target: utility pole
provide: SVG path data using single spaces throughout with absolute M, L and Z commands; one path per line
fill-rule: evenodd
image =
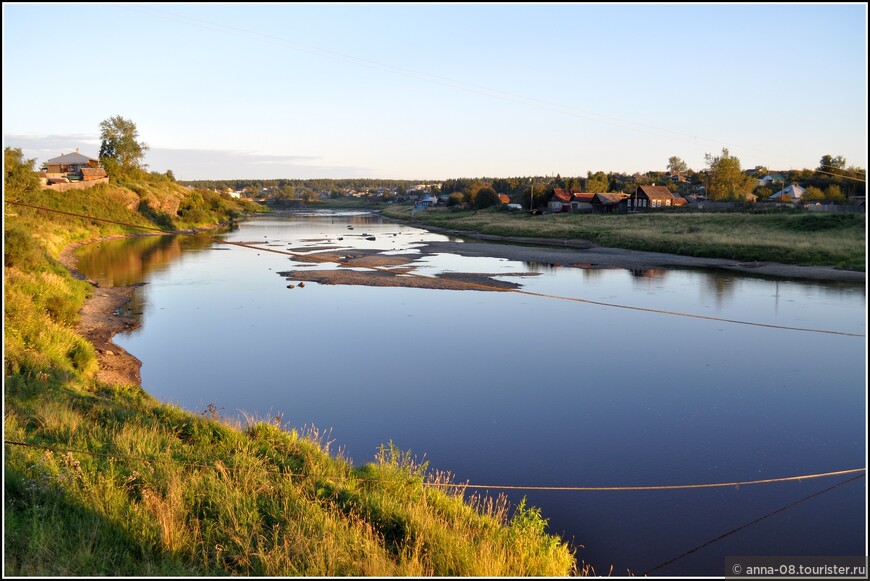
M 533 178 L 530 178 L 530 214 L 533 210 L 533 203 L 534 183 Z

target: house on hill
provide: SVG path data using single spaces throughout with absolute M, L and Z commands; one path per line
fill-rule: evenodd
M 108 183 L 107 172 L 100 165 L 99 160 L 81 154 L 77 148 L 73 153 L 66 154 L 47 160 L 43 165 L 39 176 L 44 186 L 62 191 L 69 189 L 77 189 L 91 187 L 100 183 Z
M 99 160 L 81 154 L 77 148 L 75 152 L 59 156 L 46 161 L 43 167 L 44 171 L 48 174 L 68 174 L 72 173 L 76 174 L 83 168 L 100 168 Z
M 632 194 L 628 202 L 628 210 L 643 210 L 651 208 L 670 207 L 682 206 L 687 204 L 686 200 L 678 194 L 672 193 L 666 186 L 644 185 L 637 187 L 636 191 Z

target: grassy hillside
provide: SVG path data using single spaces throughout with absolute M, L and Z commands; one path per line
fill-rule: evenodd
M 864 214 L 832 214 L 797 211 L 722 213 L 705 213 L 682 211 L 666 211 L 631 214 L 586 214 L 566 213 L 531 216 L 524 212 L 510 212 L 495 208 L 481 211 L 462 211 L 439 208 L 428 209 L 412 214 L 409 206 L 389 206 L 383 212 L 386 216 L 404 220 L 415 220 L 424 225 L 496 235 L 588 240 L 603 246 L 713 258 L 727 258 L 743 261 L 764 261 L 806 265 L 828 265 L 850 270 L 864 271 L 866 267 L 866 222 Z
M 374 463 L 356 467 L 330 451 L 329 444 L 317 432 L 288 429 L 274 419 L 252 420 L 243 426 L 230 426 L 212 414 L 197 415 L 158 402 L 138 387 L 111 385 L 95 380 L 95 349 L 73 330 L 80 308 L 92 288 L 69 275 L 56 258 L 68 244 L 109 235 L 135 233 L 133 228 L 5 203 L 4 293 L 4 439 L 4 569 L 9 576 L 174 575 L 390 575 L 489 576 L 568 575 L 576 569 L 572 552 L 561 540 L 546 533 L 546 522 L 537 510 L 522 505 L 511 510 L 504 502 L 468 498 L 448 481 L 387 442 Z M 252 208 L 210 193 L 192 193 L 173 183 L 146 180 L 60 194 L 7 183 L 6 199 L 130 224 L 182 228 L 224 221 Z

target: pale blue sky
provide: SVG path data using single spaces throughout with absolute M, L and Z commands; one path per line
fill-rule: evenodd
M 18 147 L 39 163 L 76 148 L 96 158 L 99 148 L 99 122 L 117 114 L 134 121 L 150 150 L 145 160 L 153 171 L 172 170 L 179 179 L 359 177 L 421 179 L 539 175 L 585 176 L 587 171 L 664 171 L 670 156 L 681 156 L 693 170 L 705 168 L 704 155 L 728 148 L 747 169 L 761 164 L 774 169 L 814 168 L 823 154 L 843 155 L 849 164 L 867 167 L 867 9 L 865 4 L 676 5 L 500 4 L 3 4 L 3 146 Z

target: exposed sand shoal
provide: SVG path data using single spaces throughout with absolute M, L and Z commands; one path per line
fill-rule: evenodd
M 397 273 L 381 271 L 331 270 L 305 271 L 293 270 L 277 273 L 290 281 L 307 281 L 330 285 L 347 285 L 387 287 L 421 288 L 451 290 L 506 291 L 520 288 L 519 284 L 513 282 L 498 280 L 492 277 L 521 276 L 516 274 L 506 274 L 458 273 L 452 272 L 434 276 L 404 275 Z M 529 275 L 523 272 L 523 276 Z
M 315 254 L 321 251 L 345 249 L 351 248 L 347 246 L 331 245 L 311 245 L 313 246 L 291 247 L 287 248 L 287 252 L 306 252 Z
M 341 266 L 350 267 L 387 267 L 402 266 L 411 263 L 421 256 L 419 255 L 390 255 L 374 254 L 359 257 L 355 257 L 342 261 Z
M 375 251 L 353 249 L 343 254 L 334 252 L 312 253 L 293 257 L 294 261 L 305 263 L 336 263 L 343 267 L 389 267 L 406 265 L 421 257 L 421 254 L 393 255 L 385 255 Z

